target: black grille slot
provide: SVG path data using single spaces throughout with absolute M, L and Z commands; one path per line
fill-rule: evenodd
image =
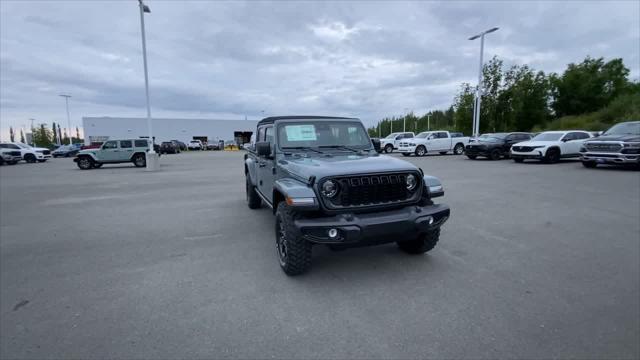
M 384 175 L 377 175 L 355 176 L 336 178 L 332 179 L 338 182 L 340 188 L 339 195 L 332 199 L 327 199 L 333 206 L 344 207 L 353 207 L 391 204 L 411 200 L 413 195 L 419 190 L 417 189 L 412 192 L 406 189 L 406 176 L 409 174 L 386 174 Z M 417 174 L 414 175 L 419 178 Z
M 19 151 L 10 151 L 5 153 L 8 153 L 8 155 L 13 156 L 21 156 L 21 152 Z
M 533 151 L 533 149 L 532 147 L 524 146 L 513 146 L 513 150 L 515 151 L 522 152 L 529 152 Z

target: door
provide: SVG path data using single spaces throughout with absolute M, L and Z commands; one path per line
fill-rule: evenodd
M 132 140 L 121 140 L 119 143 L 120 151 L 118 157 L 118 161 L 120 161 L 125 162 L 130 160 L 133 154 L 133 147 Z
M 572 132 L 565 134 L 562 140 L 563 142 L 561 146 L 562 148 L 562 156 L 574 156 L 579 154 L 580 147 L 582 146 L 582 142 L 584 141 L 582 133 L 576 132 Z
M 518 134 L 510 134 L 506 136 L 505 141 L 502 148 L 502 152 L 505 154 L 509 154 L 512 145 L 518 142 L 521 142 L 520 138 Z
M 118 147 L 118 141 L 112 140 L 104 143 L 100 151 L 96 152 L 99 161 L 106 162 L 117 162 L 119 158 L 120 154 L 120 150 Z
M 275 179 L 275 166 L 274 135 L 273 125 L 268 125 L 264 127 L 264 132 L 259 129 L 259 137 L 264 133 L 264 138 L 259 138 L 258 141 L 268 141 L 272 149 L 271 157 L 258 157 L 257 178 L 258 188 L 261 194 L 273 204 L 273 187 Z
M 446 151 L 450 150 L 451 144 L 450 138 L 449 138 L 447 133 L 445 132 L 438 132 L 436 133 L 437 137 L 436 142 L 437 151 Z

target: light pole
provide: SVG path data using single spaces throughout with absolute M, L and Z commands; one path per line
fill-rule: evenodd
M 31 145 L 33 147 L 35 147 L 35 136 L 34 123 L 35 119 L 31 118 L 29 119 L 31 122 L 31 134 L 32 138 Z
M 473 123 L 473 135 L 477 137 L 479 132 L 480 112 L 481 102 L 483 74 L 482 75 L 483 65 L 484 37 L 485 35 L 496 31 L 500 28 L 495 27 L 473 36 L 468 39 L 470 40 L 481 39 L 480 58 L 479 65 L 478 84 L 476 92 L 476 98 L 474 110 Z
M 67 117 L 68 123 L 68 128 L 71 129 L 70 117 L 69 106 L 69 99 L 71 96 L 72 95 L 64 94 L 63 94 L 58 95 L 65 98 L 66 108 Z M 69 145 L 73 144 L 72 143 L 71 137 L 69 137 Z
M 405 115 L 404 113 L 403 118 L 403 132 L 406 132 L 406 118 L 408 114 L 408 108 L 404 108 Z
M 145 27 L 144 22 L 144 13 L 151 13 L 150 8 L 144 4 L 142 0 L 138 0 L 139 4 L 141 24 L 142 47 L 143 55 L 144 72 L 145 82 L 146 105 L 147 109 L 147 120 L 149 149 L 146 158 L 146 171 L 152 171 L 157 170 L 159 167 L 157 154 L 155 153 L 152 126 L 152 122 L 150 110 L 148 75 L 148 71 L 146 49 Z
M 431 114 L 428 114 L 427 117 L 428 122 L 427 127 L 427 131 L 430 131 L 430 120 Z

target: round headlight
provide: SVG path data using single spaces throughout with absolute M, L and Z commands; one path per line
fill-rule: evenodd
M 337 194 L 338 190 L 338 186 L 336 182 L 332 180 L 327 180 L 322 184 L 321 189 L 322 195 L 326 197 L 331 198 L 333 197 Z
M 416 188 L 417 184 L 417 179 L 415 175 L 411 174 L 409 174 L 406 178 L 406 188 L 409 190 L 413 190 Z

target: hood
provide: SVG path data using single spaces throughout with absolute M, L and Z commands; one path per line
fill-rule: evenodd
M 514 146 L 526 146 L 530 147 L 539 146 L 547 146 L 556 145 L 561 141 L 527 141 L 523 142 L 520 142 L 513 145 Z
M 360 174 L 397 171 L 418 171 L 418 168 L 409 162 L 392 157 L 383 155 L 360 155 L 353 153 L 351 154 L 341 154 L 328 157 L 322 155 L 309 157 L 297 157 L 289 156 L 283 159 L 278 160 L 280 166 L 291 173 L 308 180 L 313 175 L 318 179 L 329 176 Z
M 620 134 L 622 135 L 604 135 L 586 140 L 589 141 L 612 141 L 633 142 L 640 142 L 640 135 L 624 134 Z
M 49 149 L 48 148 L 36 147 L 32 147 L 31 149 L 35 151 L 49 151 Z

